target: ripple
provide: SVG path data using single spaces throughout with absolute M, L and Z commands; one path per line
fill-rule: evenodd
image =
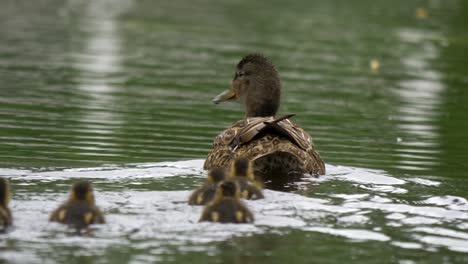
M 15 227 L 6 234 L 0 234 L 0 261 L 21 263 L 68 262 L 74 257 L 84 262 L 172 262 L 202 261 L 208 256 L 227 262 L 235 255 L 243 259 L 258 258 L 260 262 L 270 254 L 290 262 L 295 252 L 299 260 L 317 258 L 317 262 L 341 262 L 345 260 L 390 255 L 402 263 L 432 260 L 440 262 L 462 262 L 466 260 L 467 206 L 463 177 L 466 173 L 464 140 L 466 100 L 464 94 L 465 75 L 464 38 L 465 25 L 455 18 L 464 17 L 467 9 L 460 3 L 428 3 L 429 16 L 423 20 L 414 18 L 415 3 L 348 4 L 322 1 L 293 3 L 286 8 L 282 5 L 236 1 L 224 2 L 202 1 L 192 6 L 182 1 L 59 1 L 43 0 L 28 4 L 6 1 L 0 10 L 2 39 L 0 46 L 0 167 L 0 175 L 12 180 Z M 252 225 L 197 224 L 201 208 L 186 206 L 187 195 L 207 176 L 201 165 L 215 135 L 244 115 L 236 102 L 214 107 L 209 99 L 229 85 L 235 65 L 242 56 L 251 51 L 261 52 L 271 57 L 281 73 L 284 94 L 280 113 L 297 113 L 296 121 L 312 134 L 319 151 L 326 161 L 328 174 L 321 178 L 304 177 L 291 194 L 266 190 L 266 200 L 247 203 L 255 213 L 256 223 Z M 108 225 L 94 227 L 89 235 L 79 237 L 63 226 L 47 223 L 48 213 L 64 199 L 72 181 L 82 178 L 94 181 L 98 203 L 108 218 Z M 380 62 L 378 72 L 368 68 L 371 60 Z
M 349 167 L 327 165 L 326 169 L 328 174 L 332 175 L 336 178 L 354 182 L 359 183 L 370 184 L 393 185 L 400 185 L 406 182 L 403 180 L 388 176 L 382 175 L 382 171 L 361 169 Z M 345 175 L 339 175 L 343 173 Z
M 66 246 L 78 247 L 76 255 L 88 253 L 102 255 L 107 249 L 122 246 L 153 252 L 157 255 L 168 254 L 173 246 L 186 251 L 208 250 L 210 243 L 229 240 L 235 237 L 246 237 L 278 232 L 285 228 L 337 236 L 354 241 L 371 241 L 390 242 L 394 246 L 409 249 L 420 249 L 420 243 L 437 247 L 441 246 L 457 252 L 464 252 L 468 234 L 455 228 L 437 227 L 443 223 L 450 225 L 468 219 L 468 214 L 465 210 L 466 200 L 455 196 L 432 196 L 410 205 L 387 196 L 388 192 L 385 188 L 397 188 L 416 184 L 432 187 L 425 182 L 399 180 L 380 171 L 341 166 L 326 165 L 330 175 L 318 178 L 311 178 L 303 183 L 320 182 L 321 187 L 343 183 L 341 188 L 363 182 L 355 175 L 362 174 L 365 179 L 365 186 L 376 186 L 381 188 L 362 188 L 366 193 L 331 193 L 317 199 L 297 194 L 265 190 L 266 199 L 246 202 L 255 215 L 255 224 L 233 225 L 198 223 L 202 207 L 188 206 L 187 201 L 190 191 L 170 191 L 154 190 L 145 186 L 160 181 L 164 184 L 183 179 L 201 181 L 205 173 L 202 169 L 203 160 L 187 160 L 189 161 L 128 164 L 124 166 L 112 165 L 102 167 L 77 168 L 35 172 L 28 170 L 0 169 L 0 175 L 10 178 L 13 184 L 14 195 L 11 207 L 15 217 L 15 228 L 8 233 L 7 239 L 29 249 L 35 257 L 39 251 L 47 251 Z M 107 216 L 107 225 L 93 227 L 92 236 L 76 237 L 65 227 L 48 222 L 48 213 L 66 198 L 69 180 L 85 177 L 95 182 L 97 202 Z M 411 235 L 412 241 L 399 241 L 382 228 L 387 225 L 398 229 L 400 233 Z M 382 211 L 388 221 L 376 225 L 374 215 Z M 0 254 L 3 259 L 10 259 L 13 251 L 22 256 L 22 252 L 8 250 Z M 105 191 L 109 185 L 121 186 L 119 190 Z M 29 221 L 33 218 L 37 220 L 33 224 Z M 435 241 L 435 237 L 444 239 Z
M 311 227 L 304 230 L 308 231 L 312 231 L 325 233 L 333 235 L 342 236 L 350 239 L 357 240 L 368 240 L 383 241 L 387 241 L 391 238 L 387 236 L 379 233 L 367 230 L 351 229 L 336 229 L 321 227 Z
M 468 219 L 468 213 L 463 212 L 454 210 L 448 210 L 443 208 L 435 207 L 425 207 L 417 206 L 419 207 L 403 204 L 389 204 L 383 203 L 361 202 L 354 202 L 346 204 L 346 207 L 353 208 L 358 208 L 365 209 L 363 208 L 373 209 L 377 209 L 388 212 L 393 212 L 406 213 L 437 218 L 441 220 L 463 220 Z
M 464 240 L 437 236 L 415 236 L 418 240 L 424 243 L 432 245 L 442 246 L 446 247 L 451 250 L 461 252 L 468 252 L 468 241 Z

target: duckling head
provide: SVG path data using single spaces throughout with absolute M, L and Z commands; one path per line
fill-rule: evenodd
M 222 181 L 218 186 L 216 193 L 217 198 L 229 197 L 238 198 L 239 198 L 240 194 L 239 193 L 239 189 L 237 185 L 234 181 Z
M 214 98 L 213 101 L 216 104 L 228 100 L 239 99 L 241 103 L 245 106 L 246 113 L 246 117 L 257 117 L 274 116 L 277 112 L 280 104 L 281 90 L 281 84 L 278 72 L 272 62 L 264 56 L 259 54 L 251 54 L 244 57 L 237 65 L 234 77 L 231 85 L 231 89 L 225 91 Z
M 0 206 L 5 207 L 7 207 L 9 203 L 11 197 L 9 184 L 7 179 L 3 178 L 0 177 Z
M 224 168 L 215 168 L 211 170 L 208 175 L 208 181 L 211 183 L 215 183 L 223 181 L 226 177 L 226 172 Z
M 93 206 L 95 203 L 92 184 L 87 181 L 79 181 L 81 182 L 74 183 L 72 187 L 70 198 L 71 201 L 84 201 L 87 203 Z
M 231 175 L 235 177 L 235 176 L 240 177 L 246 177 L 252 179 L 254 179 L 253 170 L 252 165 L 250 161 L 244 158 L 240 158 L 235 160 L 231 167 Z

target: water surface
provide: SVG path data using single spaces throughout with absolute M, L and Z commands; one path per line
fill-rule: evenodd
M 394 263 L 460 263 L 468 261 L 468 201 L 466 153 L 468 97 L 465 88 L 468 83 L 466 18 L 468 7 L 464 1 L 396 1 L 323 2 L 297 1 L 286 6 L 280 1 L 199 1 L 196 5 L 187 1 L 64 1 L 45 0 L 32 3 L 4 1 L 0 10 L 0 141 L 0 175 L 11 179 L 14 192 L 12 206 L 16 224 L 10 232 L 0 235 L 0 259 L 15 263 L 115 263 L 163 261 L 220 262 L 299 262 L 342 263 L 350 260 L 371 263 L 378 257 Z M 283 83 L 282 113 L 296 113 L 295 121 L 310 132 L 318 149 L 327 164 L 327 175 L 318 179 L 306 177 L 289 192 L 266 190 L 266 200 L 247 203 L 257 217 L 254 225 L 210 225 L 196 223 L 202 208 L 186 206 L 187 195 L 206 177 L 201 165 L 216 134 L 244 115 L 236 102 L 213 106 L 211 98 L 229 86 L 234 66 L 240 58 L 250 52 L 260 52 L 270 57 L 278 67 Z M 88 236 L 77 236 L 70 230 L 47 222 L 49 212 L 66 198 L 69 186 L 76 178 L 87 178 L 95 183 L 97 200 L 108 218 L 108 224 L 96 228 Z

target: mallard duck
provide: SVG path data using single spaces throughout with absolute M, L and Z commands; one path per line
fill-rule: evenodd
M 246 159 L 242 158 L 237 159 L 233 162 L 230 175 L 231 175 L 231 180 L 235 181 L 238 185 L 240 190 L 240 194 L 242 198 L 255 200 L 264 198 L 261 188 L 262 184 L 255 180 L 255 176 L 254 176 L 252 167 L 252 163 Z
M 224 91 L 212 100 L 216 104 L 229 100 L 238 99 L 245 107 L 245 119 L 236 122 L 216 137 L 213 143 L 213 147 L 204 164 L 204 169 L 210 169 L 218 167 L 229 167 L 234 160 L 240 158 L 246 158 L 252 162 L 256 175 L 260 175 L 267 179 L 273 175 L 304 174 L 321 175 L 325 173 L 324 163 L 314 146 L 310 137 L 305 131 L 289 119 L 292 115 L 275 118 L 280 104 L 281 86 L 279 75 L 275 67 L 270 60 L 260 54 L 251 54 L 244 57 L 237 65 L 231 89 Z
M 253 215 L 243 202 L 240 199 L 240 195 L 239 190 L 237 184 L 233 181 L 227 180 L 220 183 L 217 188 L 216 193 L 215 199 L 207 205 L 204 209 L 201 217 L 199 222 L 206 221 L 216 222 L 223 223 L 249 223 L 254 221 Z
M 205 183 L 191 194 L 188 201 L 189 205 L 204 205 L 213 200 L 216 190 L 217 185 L 226 178 L 226 171 L 222 168 L 215 168 L 208 173 L 208 177 Z
M 0 177 L 0 229 L 4 229 L 12 224 L 12 217 L 11 212 L 8 206 L 11 198 L 10 189 L 9 185 L 8 180 L 5 179 Z
M 88 226 L 90 224 L 94 224 L 105 223 L 105 220 L 100 210 L 95 205 L 95 201 L 92 184 L 84 180 L 76 183 L 72 186 L 69 199 L 52 213 L 50 217 L 50 221 L 62 223 L 81 228 Z

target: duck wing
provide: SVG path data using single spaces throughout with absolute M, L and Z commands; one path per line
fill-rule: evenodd
M 289 114 L 275 119 L 272 117 L 268 117 L 256 118 L 252 120 L 247 119 L 246 124 L 242 129 L 237 130 L 234 136 L 230 140 L 229 144 L 233 149 L 243 144 L 246 144 L 261 134 L 273 134 L 287 139 L 305 151 L 312 147 L 312 141 L 309 135 L 301 128 L 289 120 L 295 114 Z
M 255 165 L 262 163 L 266 166 L 261 170 L 266 172 L 283 168 L 288 172 L 308 173 L 318 175 L 325 173 L 325 166 L 318 153 L 314 148 L 313 143 L 309 135 L 304 130 L 289 119 L 292 115 L 287 115 L 278 118 L 270 117 L 254 117 L 238 121 L 215 138 L 213 148 L 204 164 L 204 169 L 209 169 L 219 167 L 228 167 L 233 159 L 241 157 L 246 158 L 254 162 L 259 159 L 270 157 L 261 162 L 255 162 Z M 257 169 L 262 166 L 256 166 Z

